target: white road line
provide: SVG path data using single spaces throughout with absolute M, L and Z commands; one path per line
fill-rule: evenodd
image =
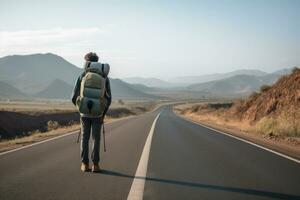
M 0 156 L 2 156 L 2 155 L 10 153 L 24 149 L 37 145 L 51 141 L 64 137 L 77 133 L 78 133 L 79 130 L 78 130 L 71 132 L 63 135 L 48 139 L 28 145 L 14 149 L 8 151 L 2 152 L 1 151 Z
M 249 144 L 262 149 L 275 154 L 282 157 L 290 160 L 300 164 L 300 160 L 297 159 L 284 154 L 273 150 L 263 146 L 257 144 L 242 138 L 229 134 L 213 128 L 207 126 L 195 121 L 186 118 L 180 117 L 182 116 L 176 115 L 185 120 L 193 123 L 206 128 L 222 134 L 230 137 L 241 141 Z
M 159 113 L 153 122 L 145 144 L 143 150 L 138 166 L 137 171 L 136 169 L 135 177 L 131 186 L 127 200 L 142 200 L 143 198 L 143 196 L 145 181 L 147 170 L 148 163 L 150 150 L 151 146 L 152 138 L 153 136 L 156 123 L 160 115 L 160 113 Z

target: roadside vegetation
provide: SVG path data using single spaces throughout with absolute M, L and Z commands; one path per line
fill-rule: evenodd
M 261 86 L 260 91 L 252 93 L 247 99 L 241 100 L 235 100 L 231 102 L 224 102 L 204 103 L 190 104 L 177 106 L 174 111 L 190 119 L 214 126 L 224 127 L 233 130 L 237 130 L 246 134 L 252 134 L 260 136 L 264 138 L 285 142 L 289 145 L 300 146 L 300 68 L 295 68 L 291 74 L 280 78 L 273 86 L 265 85 Z
M 71 103 L 61 102 L 1 102 L 0 119 L 0 152 L 29 144 L 77 130 L 80 128 L 79 121 L 79 115 L 75 108 Z M 159 102 L 141 102 L 117 100 L 113 102 L 109 110 L 105 119 L 105 123 L 120 119 L 126 117 L 141 114 L 155 109 L 159 104 Z

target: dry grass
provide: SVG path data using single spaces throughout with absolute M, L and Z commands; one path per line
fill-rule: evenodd
M 265 117 L 255 123 L 250 121 L 244 120 L 236 116 L 229 113 L 227 109 L 206 109 L 207 107 L 200 103 L 201 106 L 193 104 L 194 105 L 190 105 L 178 106 L 174 108 L 174 112 L 187 118 L 205 124 L 223 129 L 223 128 L 230 132 L 230 131 L 237 132 L 243 135 L 253 135 L 251 136 L 262 138 L 274 140 L 274 141 L 284 143 L 288 145 L 296 147 L 300 147 L 300 132 L 299 113 L 294 111 L 299 111 L 293 108 L 293 112 L 286 112 L 275 118 L 273 117 Z
M 258 121 L 255 126 L 257 132 L 264 135 L 275 136 L 281 136 L 300 137 L 300 123 L 296 123 L 292 120 L 284 117 L 275 118 L 271 117 L 265 117 Z
M 62 102 L 48 101 L 50 102 L 44 101 L 41 102 L 37 101 L 32 101 L 28 102 L 24 101 L 8 102 L 6 102 L 0 101 L 0 105 L 1 111 L 9 111 L 27 113 L 33 113 L 38 112 L 49 113 L 66 112 L 70 111 L 68 112 L 76 111 L 76 108 L 69 102 Z
M 195 121 L 204 122 L 210 124 L 214 124 L 225 127 L 234 129 L 238 129 L 239 131 L 248 132 L 253 131 L 254 128 L 251 126 L 249 122 L 245 121 L 241 121 L 235 118 L 228 116 L 227 117 L 225 112 L 214 112 L 216 113 L 210 112 L 197 113 L 195 112 L 184 112 L 180 109 L 176 108 L 173 110 L 178 114 L 182 115 Z
M 34 143 L 51 138 L 66 134 L 80 129 L 80 124 L 78 123 L 74 123 L 67 126 L 60 126 L 57 122 L 53 121 L 49 121 L 48 131 L 46 132 L 42 132 L 38 130 L 33 131 L 28 135 L 30 136 L 21 137 L 13 139 L 7 140 L 1 140 L 0 143 L 0 152 L 2 152 L 17 148 Z M 114 121 L 116 121 L 124 118 L 118 118 L 120 119 L 115 118 L 111 118 L 107 117 L 106 119 L 105 117 L 105 123 L 110 123 Z
M 80 129 L 80 124 L 75 122 L 65 126 L 61 126 L 58 121 L 49 120 L 47 124 L 47 132 L 42 132 L 39 130 L 34 130 L 30 132 L 25 136 L 7 140 L 0 140 L 0 152 L 1 152 L 16 148 L 30 144 L 61 135 Z M 32 114 L 51 113 L 55 112 L 68 112 L 76 110 L 73 105 L 69 103 L 49 102 L 51 103 L 39 102 L 9 102 L 11 103 L 4 102 L 0 102 L 1 109 L 7 111 L 14 111 Z M 157 108 L 162 103 L 154 102 L 133 102 L 135 101 L 128 102 L 113 102 L 110 111 L 111 113 L 105 119 L 105 123 L 108 123 L 131 116 L 140 114 L 151 111 Z
M 81 125 L 77 124 L 73 124 L 73 125 L 56 128 L 57 129 L 46 132 L 41 132 L 38 130 L 31 132 L 31 134 L 29 136 L 18 138 L 11 140 L 4 140 L 0 142 L 0 152 L 6 151 L 9 150 L 20 147 L 37 142 L 47 139 L 51 138 L 68 133 L 79 129 Z
M 244 119 L 232 112 L 231 113 L 232 109 L 222 108 L 216 108 L 209 106 L 212 104 L 187 104 L 174 107 L 174 111 L 180 114 L 190 118 L 194 120 L 199 121 L 205 122 L 227 127 L 238 128 L 242 131 L 247 132 L 251 132 L 256 134 L 277 136 L 282 137 L 300 137 L 300 109 L 292 107 L 291 109 L 281 113 L 281 114 L 275 116 L 273 115 L 264 117 L 257 121 L 252 121 Z

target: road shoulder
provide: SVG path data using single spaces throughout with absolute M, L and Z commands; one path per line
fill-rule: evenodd
M 189 116 L 185 116 L 175 111 L 173 106 L 173 112 L 179 117 L 185 120 L 214 129 L 221 132 L 225 132 L 225 133 L 242 139 L 253 143 L 261 146 L 290 157 L 300 160 L 300 148 L 298 147 L 292 146 L 281 142 L 275 141 L 268 139 L 256 134 L 252 133 L 247 133 L 230 127 L 226 127 L 216 124 L 209 122 L 197 120 Z

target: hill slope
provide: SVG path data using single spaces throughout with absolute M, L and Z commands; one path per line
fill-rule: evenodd
M 73 87 L 67 83 L 59 79 L 56 79 L 43 90 L 35 94 L 34 96 L 39 98 L 60 99 L 70 99 L 71 97 Z
M 150 87 L 166 88 L 171 87 L 177 86 L 176 85 L 160 79 L 156 78 L 151 78 L 133 77 L 129 77 L 131 78 L 127 78 L 121 79 L 124 81 L 131 84 L 140 84 Z
M 20 89 L 29 93 L 35 93 L 42 88 L 36 86 L 45 86 L 57 79 L 63 80 L 69 84 L 73 84 L 77 76 L 79 76 L 82 71 L 83 70 L 70 63 L 61 57 L 50 53 L 45 54 L 21 55 L 6 56 L 0 59 L 0 80 L 8 82 L 12 85 Z
M 157 96 L 146 94 L 140 91 L 135 89 L 129 84 L 122 81 L 118 79 L 110 79 L 112 94 L 113 98 L 116 99 L 124 99 L 128 100 L 129 99 L 133 100 L 138 99 L 142 100 L 149 99 L 154 99 L 158 98 Z M 42 91 L 35 94 L 34 96 L 38 98 L 51 99 L 70 99 L 72 94 L 73 86 L 70 85 L 62 80 L 56 79 L 43 90 Z
M 226 73 L 221 73 L 209 74 L 197 76 L 185 76 L 173 78 L 169 80 L 170 82 L 175 83 L 179 83 L 187 85 L 196 84 L 213 81 L 219 80 L 231 77 L 238 75 L 245 75 L 262 76 L 267 75 L 267 73 L 259 70 L 243 69 L 242 70 L 238 70 Z
M 159 97 L 157 96 L 145 93 L 137 89 L 138 88 L 119 79 L 111 79 L 111 85 L 112 95 L 114 99 L 158 99 Z
M 298 121 L 300 118 L 300 69 L 295 68 L 290 75 L 284 76 L 277 81 L 274 85 L 257 94 L 250 97 L 237 109 L 238 114 L 242 115 L 242 118 L 252 121 L 255 121 L 267 116 L 278 116 L 283 113 L 287 113 L 290 114 L 295 112 L 299 115 Z
M 27 96 L 18 89 L 2 81 L 0 81 L 0 99 L 4 99 L 13 98 L 18 99 L 23 98 L 27 98 Z
M 218 96 L 240 95 L 247 95 L 254 91 L 258 90 L 261 85 L 267 84 L 271 84 L 281 76 L 277 74 L 270 74 L 268 75 L 263 76 L 245 75 L 238 75 L 228 78 L 215 81 L 211 81 L 209 82 L 191 85 L 187 87 L 188 89 L 197 91 L 201 91 L 210 92 Z
M 38 54 L 19 56 L 21 55 L 7 56 L 0 59 L 0 81 L 3 81 L 27 94 L 28 96 L 32 96 L 40 98 L 63 99 L 69 99 L 71 95 L 73 86 L 76 80 L 83 70 L 70 63 L 61 57 L 50 53 L 45 54 Z M 156 96 L 147 94 L 135 87 L 118 79 L 111 79 L 112 94 L 113 98 L 132 99 L 148 99 L 159 98 Z M 6 95 L 10 96 L 8 93 Z

